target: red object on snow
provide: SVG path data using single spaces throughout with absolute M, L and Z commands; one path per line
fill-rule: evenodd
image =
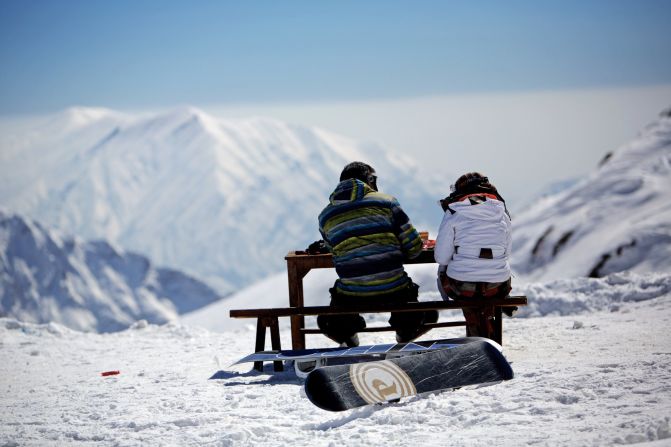
M 112 371 L 108 371 L 104 372 L 101 373 L 102 376 L 107 376 L 116 375 L 120 374 L 120 371 L 116 370 Z

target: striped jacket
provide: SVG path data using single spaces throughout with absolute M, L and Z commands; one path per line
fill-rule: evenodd
M 349 179 L 339 183 L 330 197 L 330 203 L 319 215 L 320 232 L 333 257 L 338 279 L 335 286 L 338 293 L 353 296 L 372 296 L 395 292 L 407 287 L 411 284 L 411 280 L 404 271 L 403 264 L 405 259 L 414 258 L 421 252 L 422 244 L 418 233 L 395 198 L 375 191 L 362 181 Z

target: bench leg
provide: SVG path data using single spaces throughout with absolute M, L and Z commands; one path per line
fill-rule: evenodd
M 494 329 L 493 340 L 501 345 L 502 345 L 502 320 L 503 322 L 502 313 L 502 308 L 498 306 L 495 307 L 493 324 Z
M 275 316 L 269 324 L 270 328 L 272 349 L 277 351 L 281 351 L 281 342 L 279 332 L 278 318 Z M 283 361 L 274 361 L 274 371 L 283 371 Z
M 281 342 L 279 332 L 278 317 L 259 317 L 257 321 L 256 341 L 255 352 L 260 352 L 265 350 L 266 328 L 270 327 L 271 341 L 272 349 L 277 351 L 281 350 Z M 280 361 L 274 361 L 274 371 L 283 371 L 283 363 Z M 263 361 L 258 361 L 254 363 L 254 369 L 258 371 L 263 371 Z
M 259 317 L 257 321 L 256 340 L 255 348 L 255 352 L 259 352 L 265 350 L 266 326 L 263 318 Z M 263 371 L 263 361 L 258 361 L 254 363 L 254 369 L 258 371 Z
M 305 334 L 301 331 L 305 326 L 305 320 L 304 316 L 291 316 L 290 319 L 291 323 L 292 339 L 292 349 L 296 350 L 300 350 L 305 349 Z

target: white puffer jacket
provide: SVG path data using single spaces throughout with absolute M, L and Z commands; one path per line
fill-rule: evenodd
M 453 212 L 447 210 L 441 223 L 434 251 L 435 261 L 440 264 L 439 271 L 447 271 L 448 276 L 460 281 L 477 282 L 502 282 L 508 280 L 511 275 L 509 260 L 511 248 L 511 221 L 506 211 L 504 203 L 487 195 L 484 202 L 476 203 L 468 197 L 478 196 L 482 198 L 482 194 L 474 194 L 448 206 Z M 492 259 L 478 257 L 483 249 L 491 249 Z

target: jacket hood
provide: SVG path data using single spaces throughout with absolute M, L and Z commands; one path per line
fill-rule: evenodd
M 330 204 L 335 205 L 350 202 L 357 200 L 361 200 L 365 195 L 374 191 L 369 185 L 357 179 L 350 179 L 340 182 L 330 196 L 329 199 Z
M 460 214 L 472 219 L 492 221 L 491 220 L 500 220 L 506 212 L 506 209 L 504 203 L 498 200 L 490 198 L 486 198 L 486 200 L 479 202 L 470 198 L 466 198 L 461 201 L 452 203 L 448 206 L 452 212 Z
M 503 202 L 505 208 L 505 201 L 502 196 L 498 193 L 497 189 L 491 185 L 487 186 L 477 184 L 463 190 L 451 192 L 453 193 L 439 201 L 444 211 L 447 211 L 447 206 L 453 203 L 462 201 L 469 196 L 475 194 L 483 194 L 492 196 L 502 202 Z

